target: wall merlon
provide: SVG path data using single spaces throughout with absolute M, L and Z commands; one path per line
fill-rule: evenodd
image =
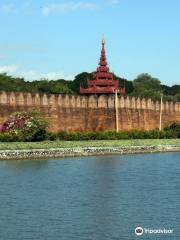
M 108 99 L 106 95 L 102 95 L 98 97 L 98 108 L 107 108 L 108 106 Z
M 136 109 L 136 101 L 135 97 L 132 97 L 131 100 L 131 107 L 132 109 Z
M 6 92 L 2 91 L 4 92 L 0 92 L 0 105 L 19 106 L 29 106 L 38 107 L 42 106 L 46 107 L 47 106 L 55 108 L 55 107 L 66 108 L 109 108 L 111 109 L 115 107 L 115 97 L 113 94 L 109 95 L 102 95 L 98 96 L 94 95 L 87 96 L 83 95 L 76 95 L 78 96 L 63 94 L 58 94 L 24 93 Z M 150 99 L 141 98 L 143 99 L 132 97 L 122 97 L 118 96 L 118 104 L 119 108 L 151 110 L 154 111 L 160 111 L 160 102 L 158 101 L 155 102 L 149 98 Z M 180 112 L 180 102 L 175 103 L 165 101 L 162 105 L 162 110 L 168 112 Z
M 115 100 L 114 95 L 109 95 L 107 100 L 108 108 L 113 108 L 114 109 L 115 104 Z
M 98 106 L 98 99 L 96 95 L 92 95 L 88 97 L 88 108 L 97 108 Z
M 175 103 L 175 112 L 176 112 L 180 111 L 180 103 Z

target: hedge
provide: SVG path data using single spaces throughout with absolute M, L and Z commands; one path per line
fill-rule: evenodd
M 163 139 L 176 138 L 180 138 L 180 125 L 178 124 L 172 124 L 171 126 L 167 127 L 163 130 L 162 131 L 156 130 L 144 131 L 140 130 L 126 131 L 114 132 L 116 131 L 95 132 L 71 132 L 61 131 L 57 133 L 48 132 L 44 133 L 39 132 L 39 136 L 36 136 L 36 141 L 48 140 L 51 141 L 59 140 L 66 141 L 73 141 L 94 140 L 112 140 L 133 139 Z M 23 142 L 24 138 L 19 134 L 19 135 L 12 133 L 0 133 L 0 142 Z M 34 139 L 31 140 L 34 141 Z

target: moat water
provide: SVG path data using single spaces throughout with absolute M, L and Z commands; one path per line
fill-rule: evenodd
M 144 154 L 117 156 L 90 157 L 84 158 L 68 158 L 59 160 L 39 161 L 4 161 L 0 162 L 0 240 L 101 240 L 166 239 L 180 239 L 180 153 L 164 153 L 162 154 Z M 135 236 L 134 229 L 138 226 L 149 229 L 173 229 L 173 234 L 145 234 L 141 237 Z

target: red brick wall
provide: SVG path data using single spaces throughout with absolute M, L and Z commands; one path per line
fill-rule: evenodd
M 55 131 L 63 130 L 80 131 L 115 130 L 116 123 L 114 102 L 114 95 L 102 95 L 98 97 L 92 95 L 88 97 L 84 96 L 52 95 L 23 93 L 8 93 L 2 92 L 0 95 L 0 124 L 9 117 L 9 115 L 17 111 L 29 111 L 34 109 L 40 111 L 50 124 L 50 130 Z M 118 105 L 119 103 L 119 129 L 124 130 L 141 129 L 148 130 L 158 128 L 159 124 L 160 106 L 159 102 L 154 102 L 150 100 L 130 98 L 126 98 L 119 98 Z M 163 103 L 162 124 L 163 127 L 173 122 L 180 122 L 180 103 L 165 102 L 167 103 Z

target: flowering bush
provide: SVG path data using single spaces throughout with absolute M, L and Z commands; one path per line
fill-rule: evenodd
M 41 118 L 37 112 L 29 112 L 31 113 L 23 112 L 17 112 L 11 116 L 8 120 L 3 123 L 0 129 L 0 130 L 2 137 L 0 138 L 4 139 L 8 138 L 7 141 L 40 141 L 45 139 L 46 137 L 47 122 Z

